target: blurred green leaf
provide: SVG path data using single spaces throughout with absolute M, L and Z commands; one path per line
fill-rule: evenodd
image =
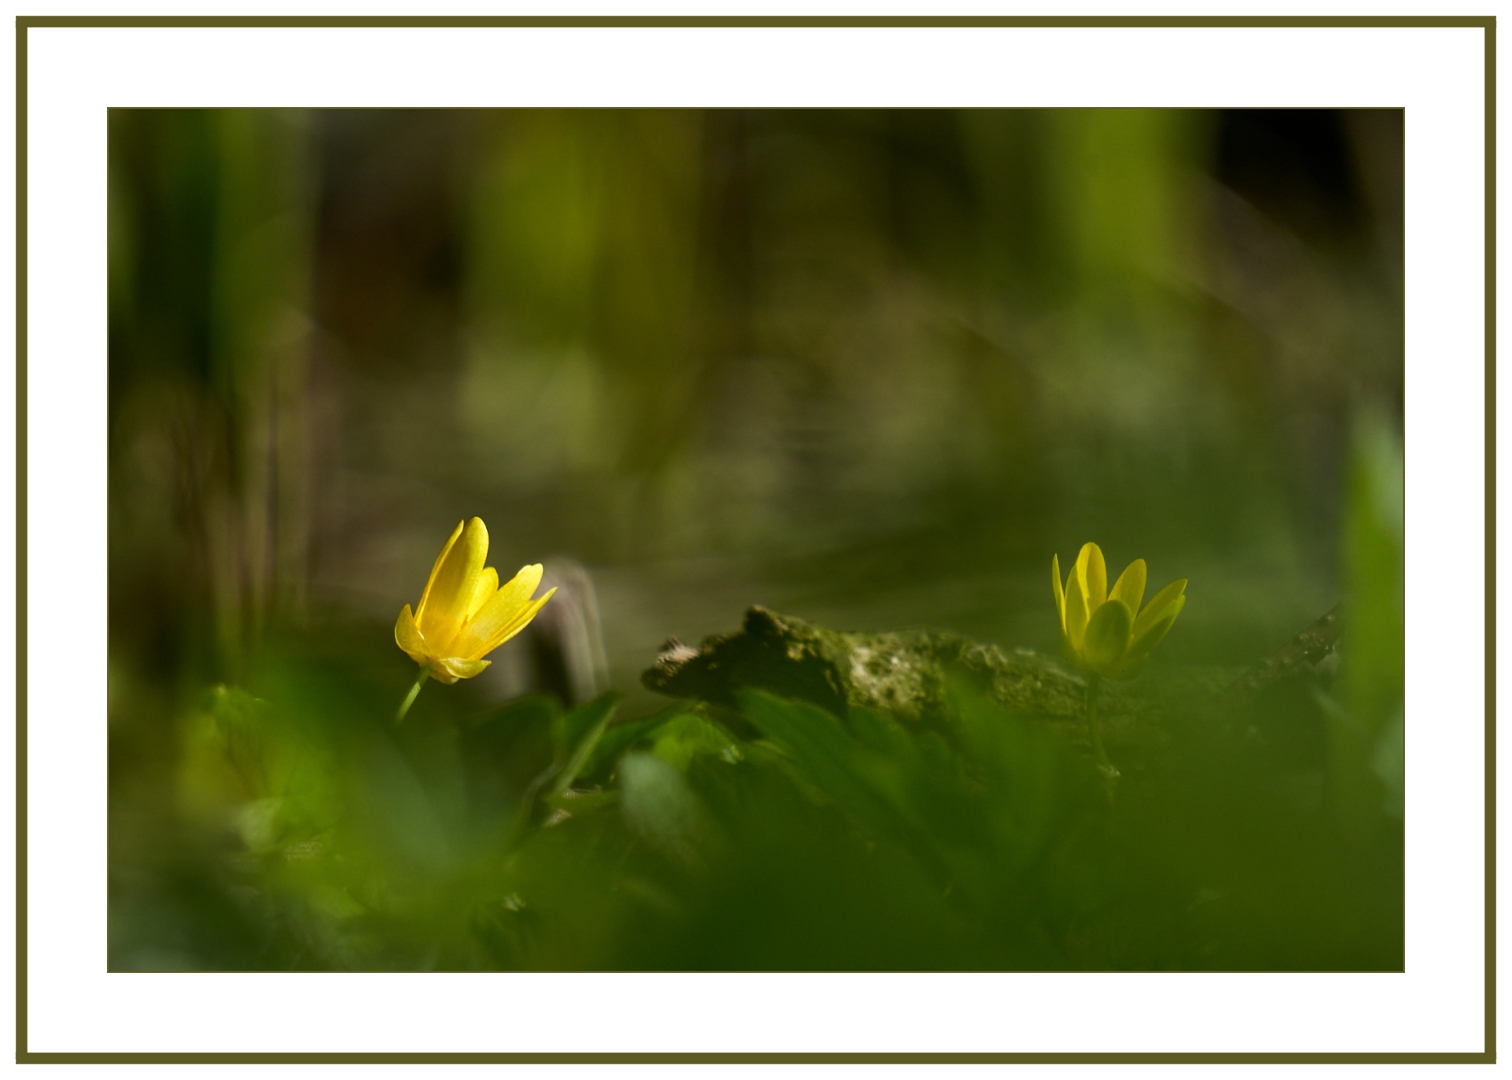
M 819 791 L 849 811 L 868 828 L 893 841 L 903 843 L 937 873 L 943 872 L 938 856 L 901 806 L 901 764 L 866 748 L 850 734 L 836 717 L 809 703 L 786 701 L 758 691 L 745 691 L 736 695 L 744 715 L 790 755 L 793 763 Z
M 556 762 L 558 750 L 553 728 L 561 712 L 555 697 L 536 695 L 515 700 L 471 719 L 460 731 L 459 747 L 465 776 L 470 815 L 478 827 L 485 831 L 497 825 L 503 817 L 515 810 L 537 776 Z
M 678 703 L 654 714 L 632 721 L 609 727 L 593 750 L 580 774 L 587 777 L 604 779 L 622 752 L 641 741 L 649 739 L 662 727 L 684 715 L 697 715 L 690 712 L 690 708 L 698 708 L 685 703 Z
M 693 758 L 699 755 L 711 755 L 730 763 L 740 760 L 741 751 L 731 737 L 705 717 L 686 711 L 670 718 L 656 729 L 651 753 L 685 772 Z
M 614 789 L 591 791 L 575 791 L 567 789 L 560 792 L 549 794 L 541 801 L 554 810 L 561 810 L 573 814 L 582 814 L 613 806 L 618 803 L 620 792 Z
M 1344 557 L 1348 598 L 1344 652 L 1343 699 L 1373 736 L 1399 707 L 1403 692 L 1405 635 L 1403 529 L 1403 452 L 1384 417 L 1365 411 L 1357 420 L 1352 442 L 1344 512 Z
M 558 748 L 562 763 L 546 788 L 546 796 L 556 796 L 568 788 L 581 772 L 604 733 L 624 695 L 616 691 L 608 691 L 582 707 L 555 719 L 553 728 L 559 733 Z
M 639 837 L 684 865 L 692 866 L 702 864 L 712 841 L 712 824 L 685 777 L 676 767 L 651 753 L 633 751 L 624 755 L 619 766 L 621 785 L 620 809 L 631 828 Z

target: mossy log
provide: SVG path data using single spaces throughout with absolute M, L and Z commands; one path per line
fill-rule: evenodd
M 662 694 L 732 707 L 738 689 L 757 689 L 815 704 L 843 718 L 855 707 L 888 713 L 905 723 L 950 729 L 956 716 L 949 688 L 960 681 L 983 691 L 1002 708 L 1044 723 L 1090 755 L 1086 717 L 1087 677 L 1045 654 L 1029 648 L 1004 649 L 941 631 L 838 632 L 757 606 L 747 610 L 741 631 L 708 637 L 696 649 L 675 639 L 667 641 L 652 667 L 642 673 L 643 686 Z M 1107 751 L 1120 768 L 1140 767 L 1171 739 L 1171 718 L 1187 706 L 1220 702 L 1220 692 L 1234 684 L 1236 672 L 1230 669 L 1182 668 L 1148 672 L 1129 684 L 1104 681 L 1097 704 Z
M 954 676 L 974 679 L 1004 708 L 1050 716 L 1073 717 L 1084 711 L 1086 679 L 1031 649 L 1016 649 L 1008 656 L 995 646 L 975 643 L 952 633 L 932 631 L 873 633 L 837 632 L 757 606 L 748 609 L 741 632 L 709 637 L 696 650 L 674 639 L 665 644 L 654 665 L 641 675 L 644 686 L 659 693 L 732 705 L 736 689 L 753 688 L 810 702 L 842 717 L 854 706 L 885 712 L 905 722 L 949 723 L 952 711 L 946 686 Z

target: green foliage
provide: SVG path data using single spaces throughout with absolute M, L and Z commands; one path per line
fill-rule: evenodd
M 1346 664 L 1336 696 L 1323 699 L 1340 783 L 1350 785 L 1352 803 L 1378 802 L 1398 818 L 1404 809 L 1405 753 L 1403 708 L 1405 648 L 1403 477 L 1402 451 L 1384 418 L 1367 412 L 1356 420 L 1350 461 L 1343 538 L 1348 590 Z
M 581 772 L 604 734 L 611 719 L 624 695 L 611 691 L 602 695 L 580 708 L 553 720 L 553 732 L 556 744 L 556 762 L 546 790 L 549 796 L 559 795 L 568 788 Z
M 390 724 L 394 680 L 365 681 L 351 659 L 322 661 L 307 653 L 269 658 L 250 689 L 216 686 L 185 714 L 179 813 L 192 839 L 175 864 L 187 887 L 176 898 L 219 929 L 219 953 L 205 934 L 170 965 L 352 970 L 931 970 L 1396 969 L 1401 963 L 1400 833 L 1375 791 L 1352 788 L 1335 757 L 1274 754 L 1245 732 L 1268 725 L 1264 705 L 1237 724 L 1201 694 L 1164 697 L 1160 722 L 1171 737 L 1159 761 L 1125 774 L 1112 796 L 1080 745 L 1041 718 L 1005 710 L 967 682 L 946 686 L 958 723 L 944 730 L 857 706 L 840 718 L 810 703 L 742 690 L 731 707 L 683 701 L 652 715 L 617 720 L 621 696 L 611 692 L 569 711 L 542 695 L 471 713 L 462 697 L 434 693 L 402 728 Z M 130 952 L 125 932 L 113 939 L 115 968 L 168 966 L 150 950 Z
M 1404 577 L 1403 469 L 1401 448 L 1384 419 L 1369 413 L 1357 423 L 1346 494 L 1344 540 L 1350 608 L 1348 620 L 1350 667 L 1342 690 L 1353 714 L 1372 732 L 1378 731 L 1399 709 L 1403 691 L 1405 615 L 1404 602 Z

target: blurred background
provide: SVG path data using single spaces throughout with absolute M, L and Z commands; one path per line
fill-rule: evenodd
M 417 601 L 437 550 L 461 518 L 483 517 L 501 573 L 541 560 L 563 595 L 476 680 L 422 694 L 415 717 L 445 694 L 480 710 L 540 689 L 574 705 L 611 686 L 627 693 L 626 716 L 660 707 L 637 680 L 664 640 L 732 631 L 755 602 L 842 630 L 948 629 L 988 643 L 1053 650 L 1056 630 L 1047 567 L 1095 539 L 1116 571 L 1145 557 L 1153 587 L 1186 576 L 1190 603 L 1158 654 L 1161 664 L 1242 667 L 1273 651 L 1350 591 L 1350 470 L 1400 468 L 1403 357 L 1402 116 L 1401 111 L 676 111 L 274 111 L 111 110 L 110 117 L 110 687 L 113 964 L 212 963 L 132 921 L 162 893 L 176 826 L 207 785 L 186 774 L 185 724 L 210 685 L 250 683 L 272 653 L 336 654 L 397 704 L 415 671 L 391 641 L 399 607 Z

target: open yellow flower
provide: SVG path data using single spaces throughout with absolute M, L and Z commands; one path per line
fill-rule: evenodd
M 1128 565 L 1109 593 L 1104 555 L 1095 543 L 1085 544 L 1063 586 L 1057 556 L 1052 561 L 1054 591 L 1061 624 L 1060 649 L 1068 661 L 1093 674 L 1122 679 L 1133 678 L 1152 649 L 1166 634 L 1184 606 L 1187 579 L 1179 579 L 1166 586 L 1140 611 L 1146 583 L 1146 564 L 1141 558 Z
M 478 675 L 491 663 L 481 658 L 524 629 L 557 590 L 553 589 L 538 599 L 530 599 L 542 578 L 542 565 L 527 565 L 501 587 L 495 569 L 484 566 L 488 548 L 488 532 L 482 520 L 475 517 L 465 524 L 459 523 L 437 558 L 415 613 L 405 604 L 396 624 L 395 638 L 397 645 L 429 674 L 444 684 Z

